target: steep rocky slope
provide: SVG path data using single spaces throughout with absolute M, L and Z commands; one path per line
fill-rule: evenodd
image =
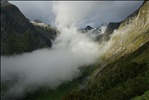
M 129 99 L 136 100 L 140 100 L 139 97 L 143 100 L 148 100 L 149 98 L 146 94 L 148 93 L 149 87 L 149 33 L 149 2 L 147 1 L 142 4 L 142 5 L 138 10 L 131 15 L 127 17 L 124 21 L 122 21 L 119 27 L 112 35 L 109 41 L 105 42 L 101 45 L 101 49 L 104 48 L 106 49 L 100 59 L 101 60 L 103 61 L 103 64 L 95 65 L 98 66 L 95 70 L 91 72 L 90 77 L 88 84 L 85 89 L 77 90 L 75 90 L 64 96 L 63 97 L 64 100 L 131 100 Z M 106 45 L 107 47 L 104 46 Z M 96 66 L 91 66 L 94 67 Z
M 149 90 L 149 80 L 148 82 L 149 76 L 149 55 L 146 54 L 149 54 L 149 42 L 148 42 L 134 52 L 124 56 L 119 59 L 114 61 L 114 62 L 108 64 L 94 76 L 92 77 L 88 83 L 87 87 L 78 91 L 73 91 L 68 95 L 67 93 L 64 97 L 64 100 L 129 100 L 134 98 L 137 96 L 144 95 L 145 92 Z M 149 98 L 147 99 L 144 100 L 148 100 Z
M 110 39 L 110 36 L 116 28 L 117 30 L 119 26 L 120 26 L 121 22 L 116 23 L 112 22 L 110 22 L 107 27 L 104 33 L 105 34 L 100 35 L 99 39 L 98 39 L 100 42 L 107 41 Z
M 48 24 L 46 24 L 39 20 L 35 21 L 30 21 L 34 26 L 37 31 L 38 31 L 46 37 L 51 40 L 51 39 L 54 40 L 56 36 L 56 35 L 60 33 L 56 28 L 51 26 Z M 37 21 L 38 21 L 38 22 L 37 23 Z
M 128 16 L 124 21 L 122 21 L 118 29 L 119 30 L 114 31 L 114 32 L 110 39 L 107 43 L 107 44 L 111 44 L 110 45 L 108 49 L 103 56 L 106 58 L 104 59 L 113 58 L 111 59 L 119 57 L 134 51 L 140 47 L 148 41 L 149 41 L 149 2 L 145 2 L 147 3 L 143 3 L 143 5 L 138 9 L 140 10 L 135 11 L 132 15 Z M 137 14 L 136 16 L 136 12 L 138 12 Z
M 1 54 L 4 55 L 19 54 L 17 53 L 29 52 L 33 50 L 35 50 L 39 48 L 47 47 L 51 47 L 52 45 L 51 41 L 39 31 L 35 29 L 35 28 L 28 20 L 20 11 L 15 5 L 11 4 L 8 2 L 1 2 Z
M 23 100 L 37 100 L 35 99 L 42 100 L 50 100 L 48 99 L 56 100 L 60 100 L 60 98 L 66 100 L 141 100 L 149 100 L 148 94 L 149 92 L 149 36 L 149 2 L 147 1 L 148 2 L 144 2 L 142 6 L 135 12 L 129 16 L 123 21 L 119 24 L 119 23 L 115 26 L 117 27 L 107 29 L 108 36 L 111 35 L 108 41 L 100 43 L 101 49 L 102 50 L 103 49 L 104 50 L 103 54 L 99 59 L 100 64 L 98 63 L 89 67 L 85 68 L 82 76 L 76 79 L 69 83 L 63 84 L 56 90 L 51 90 L 43 88 L 39 89 L 37 92 L 27 95 L 25 99 Z M 85 84 L 82 89 L 80 86 L 83 79 L 87 79 L 87 85 Z M 115 32 L 112 34 L 110 33 L 114 32 L 113 31 Z M 116 28 L 117 30 L 114 31 Z M 109 26 L 110 28 L 110 23 Z

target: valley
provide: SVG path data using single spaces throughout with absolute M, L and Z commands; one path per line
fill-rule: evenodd
M 55 19 L 58 24 L 57 27 L 47 24 L 39 20 L 32 21 L 26 18 L 19 9 L 18 7 L 8 2 L 2 3 L 1 10 L 1 64 L 2 73 L 1 82 L 1 90 L 2 100 L 25 100 L 148 100 L 149 98 L 149 1 L 145 0 L 137 10 L 121 21 L 117 22 L 110 22 L 107 24 L 101 24 L 99 27 L 95 28 L 89 25 L 84 28 L 79 28 L 73 23 L 69 25 L 66 19 L 61 19 L 61 12 L 57 13 L 57 17 Z M 55 8 L 57 12 L 62 10 L 60 10 Z

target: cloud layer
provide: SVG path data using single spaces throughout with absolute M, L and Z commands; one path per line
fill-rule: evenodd
M 8 56 L 3 56 L 1 57 L 2 77 L 2 82 L 5 86 L 5 82 L 9 84 L 10 86 L 7 91 L 3 94 L 3 100 L 9 100 L 11 97 L 11 100 L 18 98 L 18 96 L 23 96 L 26 92 L 30 92 L 35 90 L 39 88 L 39 87 L 46 86 L 53 89 L 57 87 L 62 83 L 70 81 L 81 74 L 79 68 L 80 67 L 87 66 L 91 64 L 95 63 L 99 56 L 99 50 L 98 45 L 89 35 L 78 32 L 76 27 L 72 25 L 69 28 L 62 22 L 61 26 L 60 24 L 58 25 L 61 33 L 59 35 L 53 42 L 53 44 L 52 48 L 48 49 L 42 49 L 34 51 L 30 53 L 25 53 L 21 55 L 15 55 L 7 57 Z
M 76 77 L 80 74 L 78 68 L 82 66 L 86 66 L 94 63 L 97 61 L 99 56 L 105 49 L 100 50 L 98 43 L 96 43 L 91 35 L 78 32 L 78 27 L 83 25 L 90 24 L 94 26 L 98 25 L 103 22 L 113 20 L 119 20 L 126 16 L 126 15 L 130 10 L 126 12 L 121 12 L 127 10 L 128 10 L 130 6 L 134 7 L 134 5 L 139 5 L 139 2 L 120 2 L 116 1 L 102 2 L 104 1 L 99 2 L 83 1 L 85 2 L 73 1 L 57 2 L 45 1 L 43 2 L 39 1 L 37 2 L 25 1 L 22 3 L 18 2 L 12 2 L 17 5 L 25 15 L 32 19 L 45 19 L 44 21 L 48 22 L 52 22 L 60 31 L 59 35 L 53 42 L 53 47 L 50 49 L 42 49 L 34 51 L 30 53 L 25 53 L 21 55 L 15 55 L 7 57 L 8 56 L 1 56 L 2 78 L 2 82 L 11 82 L 10 86 L 7 91 L 3 96 L 3 99 L 9 100 L 10 98 L 12 100 L 19 96 L 17 95 L 21 96 L 26 92 L 32 91 L 37 89 L 41 86 L 47 86 L 51 88 L 55 88 L 64 82 L 70 81 Z

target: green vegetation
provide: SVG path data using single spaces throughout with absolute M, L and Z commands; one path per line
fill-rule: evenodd
M 95 64 L 94 67 L 90 66 L 86 67 L 87 68 L 81 67 L 80 70 L 82 71 L 82 75 L 81 75 L 77 78 L 74 79 L 74 80 L 64 83 L 57 88 L 55 89 L 51 89 L 48 87 L 40 87 L 38 90 L 31 93 L 26 93 L 28 94 L 24 97 L 26 98 L 22 98 L 22 100 L 60 100 L 62 99 L 64 95 L 66 95 L 73 90 L 73 91 L 76 90 L 76 91 L 80 89 L 80 83 L 82 83 L 83 79 L 84 79 L 88 76 L 92 74 L 92 73 L 97 67 Z
M 6 49 L 3 53 L 8 55 L 15 54 L 15 53 L 18 54 L 24 52 L 29 52 L 36 48 L 36 46 L 40 47 L 40 44 L 35 40 L 37 39 L 32 39 L 33 37 L 29 32 L 25 32 L 22 34 L 15 34 L 15 33 L 12 35 L 8 35 L 7 38 L 8 38 L 6 42 L 7 44 L 7 51 Z
M 87 87 L 83 90 L 83 89 L 79 91 L 74 91 L 66 95 L 65 94 L 64 100 L 128 100 L 136 96 L 144 94 L 145 91 L 149 90 L 149 42 L 148 42 L 140 48 L 134 52 L 122 57 L 118 60 L 112 62 L 105 66 L 102 70 L 98 72 L 96 76 L 92 77 L 92 80 L 89 82 Z
M 136 98 L 130 99 L 133 100 L 149 100 L 149 90 L 147 91 L 143 94 L 143 95 L 135 97 Z
M 43 26 L 37 25 L 33 23 L 34 26 L 36 30 L 49 39 L 53 39 L 54 41 L 54 39 L 59 32 L 56 28 L 54 28 L 49 25 Z
M 111 49 L 104 54 L 102 58 L 106 65 L 95 64 L 88 67 L 79 67 L 82 72 L 81 76 L 69 82 L 64 83 L 57 88 L 53 90 L 48 87 L 41 87 L 36 91 L 31 92 L 33 93 L 27 93 L 25 97 L 20 100 L 62 100 L 60 99 L 67 100 L 149 100 L 149 31 L 148 14 L 147 14 L 149 7 L 149 2 L 146 2 L 142 7 L 126 19 L 120 26 L 117 31 L 125 32 L 117 35 L 115 37 L 111 38 L 114 42 Z M 44 28 L 39 26 L 34 26 L 30 25 L 28 21 L 27 21 L 25 26 L 20 27 L 24 21 L 18 21 L 19 17 L 16 21 L 12 21 L 12 26 L 9 26 L 9 30 L 7 31 L 2 26 L 2 35 L 1 33 L 2 40 L 3 54 L 11 54 L 24 52 L 31 51 L 38 48 L 44 47 L 46 44 L 44 38 L 38 38 L 42 35 L 37 36 L 36 31 L 40 33 L 46 37 L 51 38 L 55 38 L 57 30 L 53 29 L 49 26 Z M 86 78 L 89 78 L 83 86 L 86 88 L 81 88 L 80 85 Z M 6 84 L 6 87 L 2 87 L 3 93 L 10 86 Z M 125 33 L 126 28 L 130 28 L 130 30 Z M 4 15 L 3 20 L 7 21 Z M 23 31 L 30 28 L 30 31 Z M 129 27 L 128 22 L 132 24 Z M 15 30 L 14 26 L 18 25 Z M 2 12 L 5 14 L 6 10 Z M 136 16 L 138 18 L 135 20 Z M 17 22 L 21 22 L 22 23 L 17 23 Z M 12 12 L 9 14 L 13 13 L 15 12 Z M 4 22 L 4 26 L 6 26 Z M 112 28 L 110 31 L 114 29 Z M 26 27 L 29 26 L 31 27 Z
M 44 33 L 44 31 L 40 33 L 28 20 L 21 12 L 16 6 L 10 3 L 2 3 L 1 8 L 1 43 L 1 55 L 6 55 L 19 54 L 25 52 L 29 52 L 40 48 L 51 47 L 52 45 L 51 40 L 50 42 L 51 38 L 50 36 L 50 40 L 45 34 L 45 36 L 41 33 Z M 54 32 L 54 28 L 53 31 L 52 31 L 48 33 L 51 37 L 54 34 L 55 36 L 55 33 L 51 33 Z
M 69 92 L 73 89 L 76 89 L 79 83 L 78 82 L 80 81 L 77 80 L 76 80 L 66 83 L 63 84 L 56 89 L 55 90 L 51 89 L 50 89 L 47 87 L 42 87 L 36 91 L 32 93 L 27 94 L 27 96 L 23 99 L 26 100 L 61 100 L 62 96 L 67 92 Z
M 111 62 L 110 63 L 106 65 L 101 69 L 100 64 L 91 65 L 91 66 L 85 68 L 81 66 L 80 70 L 84 73 L 79 77 L 77 78 L 72 81 L 65 83 L 61 85 L 56 89 L 54 90 L 50 89 L 47 87 L 42 87 L 36 91 L 32 93 L 29 93 L 24 100 L 75 100 L 131 100 L 129 99 L 136 100 L 148 100 L 149 80 L 149 42 L 145 43 L 145 44 L 135 51 L 126 55 L 115 61 Z M 79 87 L 82 82 L 86 77 L 90 77 L 87 84 L 86 88 L 80 89 L 80 87 Z

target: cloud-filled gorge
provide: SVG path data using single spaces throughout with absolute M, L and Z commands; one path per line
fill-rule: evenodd
M 12 100 L 24 95 L 26 92 L 30 92 L 38 89 L 39 87 L 46 86 L 52 89 L 57 88 L 61 83 L 68 82 L 79 76 L 81 73 L 78 67 L 84 67 L 93 64 L 98 60 L 99 62 L 99 56 L 107 50 L 110 46 L 113 41 L 111 40 L 107 43 L 101 48 L 97 41 L 95 41 L 96 36 L 99 36 L 99 34 L 103 34 L 107 26 L 101 26 L 101 33 L 97 34 L 94 34 L 90 32 L 86 33 L 81 33 L 81 31 L 78 31 L 82 23 L 83 24 L 89 23 L 94 25 L 94 21 L 97 25 L 98 22 L 96 18 L 103 18 L 99 15 L 93 16 L 99 11 L 103 13 L 105 8 L 98 9 L 98 4 L 95 2 L 89 2 L 85 4 L 85 10 L 83 6 L 84 2 L 79 3 L 74 5 L 75 2 L 54 2 L 50 8 L 52 9 L 55 16 L 54 24 L 60 32 L 52 43 L 52 47 L 50 48 L 39 49 L 29 53 L 24 53 L 19 55 L 5 56 L 1 56 L 2 84 L 9 83 L 7 86 L 7 90 L 1 99 L 8 100 Z M 104 5 L 115 4 L 110 8 L 118 8 L 114 6 L 118 3 L 113 2 L 113 3 L 100 2 L 100 6 Z M 115 35 L 119 34 L 120 32 L 115 31 Z M 110 14 L 112 13 L 104 13 L 104 15 Z M 118 14 L 113 13 L 117 16 Z M 46 8 L 46 12 L 48 11 Z M 90 19 L 90 21 L 87 20 Z M 118 19 L 120 18 L 115 18 Z M 103 19 L 106 20 L 108 19 Z
M 2 77 L 2 82 L 3 82 L 15 79 L 16 81 L 13 85 L 9 90 L 6 95 L 6 96 L 11 95 L 21 95 L 23 94 L 25 89 L 28 88 L 30 89 L 35 88 L 35 89 L 40 86 L 49 86 L 50 88 L 54 88 L 66 81 L 71 81 L 71 80 L 79 75 L 79 70 L 77 69 L 81 66 L 88 65 L 94 63 L 98 57 L 98 45 L 90 38 L 84 34 L 78 33 L 76 30 L 64 28 L 62 32 L 56 39 L 53 43 L 53 47 L 50 49 L 42 49 L 34 51 L 30 53 L 25 53 L 21 55 L 16 55 L 8 57 L 7 56 L 3 56 L 1 57 Z
M 70 81 L 74 78 L 80 75 L 80 72 L 78 68 L 84 66 L 92 64 L 98 59 L 99 54 L 99 49 L 98 45 L 89 34 L 84 34 L 79 32 L 76 26 L 77 23 L 73 20 L 63 20 L 62 16 L 63 17 L 67 18 L 65 19 L 70 19 L 71 16 L 64 15 L 62 15 L 64 10 L 55 10 L 55 12 L 57 16 L 55 21 L 57 25 L 57 27 L 60 31 L 60 33 L 53 42 L 53 44 L 52 48 L 39 49 L 29 53 L 25 53 L 20 55 L 6 56 L 1 56 L 2 79 L 2 83 L 8 82 L 11 83 L 7 86 L 9 87 L 8 91 L 4 94 L 2 98 L 7 100 L 11 98 L 11 100 L 14 98 L 22 96 L 26 93 L 25 92 L 33 91 L 37 89 L 41 86 L 48 86 L 48 87 L 53 89 L 57 87 L 64 82 Z M 54 9 L 60 9 L 60 3 L 59 6 L 55 6 L 56 8 Z M 74 22 L 68 25 L 69 21 Z

